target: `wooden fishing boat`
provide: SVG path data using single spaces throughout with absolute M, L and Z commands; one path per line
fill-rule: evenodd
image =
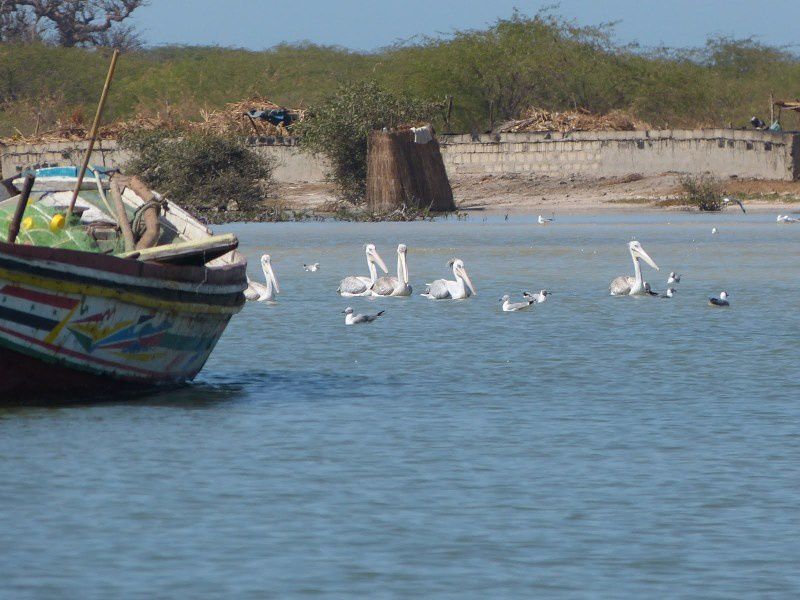
M 134 180 L 120 180 L 95 170 L 83 179 L 71 221 L 65 224 L 63 216 L 79 176 L 74 167 L 39 169 L 23 213 L 19 194 L 0 203 L 0 239 L 6 239 L 2 218 L 14 209 L 20 231 L 13 243 L 0 240 L 0 398 L 16 402 L 31 394 L 89 392 L 126 387 L 137 388 L 188 382 L 201 370 L 232 316 L 242 309 L 246 285 L 246 260 L 236 249 L 239 241 L 232 235 L 216 235 L 180 207 L 150 191 Z

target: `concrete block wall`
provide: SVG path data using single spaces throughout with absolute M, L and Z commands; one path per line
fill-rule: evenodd
M 698 173 L 710 172 L 719 177 L 737 176 L 744 178 L 787 180 L 800 179 L 800 133 L 778 133 L 750 130 L 707 129 L 618 132 L 578 132 L 570 133 L 548 132 L 440 136 L 441 149 L 448 175 L 452 178 L 462 175 L 530 174 L 563 177 L 574 175 L 593 177 L 612 177 L 632 174 L 655 175 L 667 172 Z M 324 181 L 326 166 L 324 160 L 299 153 L 295 140 L 275 138 L 250 140 L 257 152 L 276 159 L 275 180 L 285 183 L 319 183 Z M 59 142 L 39 145 L 0 146 L 3 177 L 9 177 L 24 168 L 52 165 L 80 164 L 86 142 Z M 114 168 L 129 158 L 112 140 L 97 143 L 91 163 Z
M 745 178 L 791 180 L 800 178 L 800 135 L 793 133 L 779 133 L 751 130 L 710 129 L 706 130 L 617 131 L 560 133 L 553 132 L 485 134 L 480 136 L 464 135 L 440 135 L 443 156 L 448 173 L 452 177 L 463 174 L 477 175 L 529 174 L 563 177 L 573 175 L 604 177 L 622 176 L 631 174 L 654 175 L 667 172 L 699 173 L 710 172 L 719 177 L 737 176 Z
M 79 165 L 83 159 L 83 155 L 87 147 L 87 142 L 53 142 L 33 145 L 24 144 L 4 146 L 0 143 L 0 162 L 3 178 L 9 177 L 27 168 L 38 168 L 48 166 Z M 325 162 L 321 159 L 301 154 L 296 146 L 295 140 L 289 139 L 278 141 L 272 137 L 265 140 L 251 141 L 252 146 L 259 154 L 270 157 L 275 160 L 274 179 L 281 183 L 322 182 L 325 177 Z M 129 153 L 119 148 L 114 140 L 97 141 L 89 164 L 112 168 L 123 165 L 130 157 Z

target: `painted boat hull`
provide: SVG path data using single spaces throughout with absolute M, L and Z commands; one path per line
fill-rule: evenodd
M 125 388 L 146 388 L 190 382 L 200 371 L 233 315 L 242 310 L 246 263 L 240 262 L 213 267 L 176 267 L 75 251 L 0 243 L 0 402 L 24 403 L 29 395 L 49 393 L 70 394 Z

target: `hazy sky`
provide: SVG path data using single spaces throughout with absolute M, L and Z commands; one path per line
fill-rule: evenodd
M 211 44 L 263 49 L 284 41 L 293 42 L 306 40 L 321 44 L 332 44 L 360 50 L 370 50 L 418 35 L 448 33 L 456 29 L 481 28 L 500 17 L 508 17 L 515 6 L 527 14 L 534 14 L 540 7 L 555 4 L 550 1 L 524 0 L 149 0 L 149 5 L 135 12 L 135 21 L 149 44 Z M 624 42 L 636 41 L 647 46 L 701 46 L 712 33 L 744 38 L 753 35 L 763 42 L 778 45 L 797 44 L 800 19 L 800 0 L 765 0 L 760 2 L 739 0 L 561 0 L 558 12 L 583 24 L 618 21 L 617 40 Z

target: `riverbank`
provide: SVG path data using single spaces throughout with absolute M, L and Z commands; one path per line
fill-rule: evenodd
M 463 175 L 450 180 L 459 212 L 475 211 L 506 214 L 564 214 L 594 212 L 627 212 L 645 210 L 697 210 L 684 202 L 679 174 L 669 173 L 661 175 L 646 177 L 635 175 L 617 178 L 591 178 L 574 176 L 566 179 L 537 176 L 505 175 Z M 750 212 L 800 213 L 800 181 L 775 181 L 728 179 L 723 186 L 725 193 L 742 200 Z M 270 208 L 281 207 L 285 210 L 323 217 L 335 214 L 343 205 L 337 201 L 331 185 L 319 183 L 286 183 L 278 186 L 273 196 L 264 202 Z

